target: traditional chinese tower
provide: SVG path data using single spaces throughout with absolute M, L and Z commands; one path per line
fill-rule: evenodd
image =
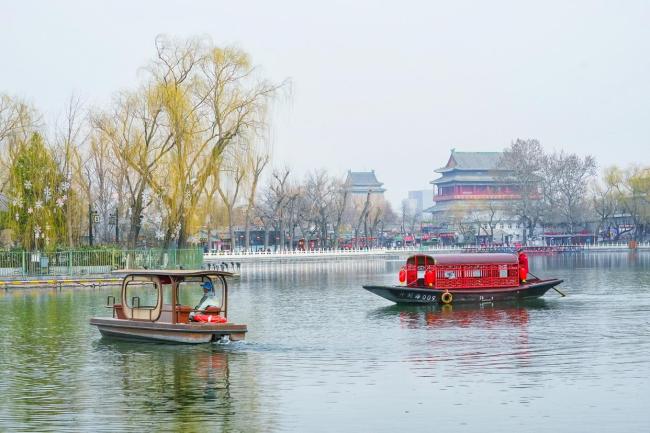
M 490 208 L 496 208 L 501 211 L 513 205 L 513 201 L 521 199 L 517 186 L 508 181 L 507 176 L 510 171 L 499 167 L 499 162 L 502 152 L 458 152 L 453 149 L 446 165 L 436 170 L 441 176 L 430 183 L 434 185 L 433 197 L 434 205 L 427 211 L 440 221 L 448 221 L 462 213 L 477 213 L 485 212 Z
M 353 196 L 361 196 L 365 197 L 369 192 L 374 195 L 379 195 L 383 196 L 383 193 L 387 190 L 383 187 L 383 183 L 378 181 L 374 170 L 367 172 L 354 172 L 349 170 L 343 187 Z

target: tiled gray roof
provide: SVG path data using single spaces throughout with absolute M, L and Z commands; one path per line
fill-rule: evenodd
M 485 174 L 479 173 L 449 173 L 441 177 L 430 182 L 430 183 L 435 184 L 439 184 L 455 182 L 468 182 L 476 184 L 486 183 L 484 184 L 503 183 L 508 183 L 503 179 L 499 178 L 496 174 L 484 173 Z
M 451 213 L 456 212 L 461 213 L 466 211 L 487 209 L 489 205 L 501 209 L 513 201 L 507 199 L 501 200 L 454 200 L 438 201 L 436 202 L 434 197 L 434 205 L 424 210 L 424 212 L 431 213 Z
M 369 172 L 356 172 L 348 171 L 348 175 L 346 180 L 346 184 L 350 186 L 380 186 L 384 184 L 377 180 L 374 171 Z
M 491 170 L 498 169 L 498 164 L 503 152 L 462 152 L 452 151 L 450 158 L 446 166 L 435 171 L 440 173 L 454 170 Z

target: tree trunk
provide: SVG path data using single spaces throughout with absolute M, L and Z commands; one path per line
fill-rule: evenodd
M 142 211 L 141 206 L 137 201 L 131 209 L 130 221 L 130 225 L 127 243 L 129 249 L 135 249 L 137 246 L 137 238 L 138 240 L 141 224 L 141 220 L 140 216 Z
M 250 250 L 250 218 L 249 211 L 247 208 L 245 216 L 245 231 L 244 229 L 245 235 L 244 243 L 245 247 L 245 250 L 248 251 Z
M 364 247 L 367 248 L 368 246 L 368 216 L 366 213 L 366 215 L 363 222 L 364 228 Z
M 73 235 L 72 230 L 72 219 L 73 221 L 71 209 L 69 203 L 66 203 L 66 226 L 68 241 L 68 247 L 70 248 L 74 247 Z
M 186 248 L 187 244 L 187 233 L 186 220 L 183 209 L 181 209 L 180 218 L 179 222 L 180 226 L 177 243 L 177 248 L 180 249 Z
M 281 251 L 285 250 L 284 249 L 285 242 L 284 223 L 284 219 L 282 214 L 280 214 L 278 230 L 279 232 L 278 236 L 279 238 L 279 245 L 277 245 Z
M 232 218 L 232 213 L 233 211 L 232 206 L 228 206 L 227 209 L 228 223 L 230 239 L 231 239 L 231 251 L 235 252 L 236 246 L 236 241 L 233 227 Z

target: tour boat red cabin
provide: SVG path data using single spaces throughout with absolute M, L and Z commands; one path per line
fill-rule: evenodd
M 528 271 L 528 260 L 525 254 L 487 253 L 485 254 L 444 254 L 433 256 L 420 254 L 409 257 L 405 265 L 400 270 L 398 276 L 399 284 L 394 286 L 367 285 L 362 287 L 376 294 L 397 303 L 439 303 L 448 304 L 454 302 L 488 302 L 539 297 L 563 281 L 556 279 L 543 280 L 530 275 Z
M 399 276 L 400 283 L 409 287 L 436 288 L 440 289 L 461 288 L 479 288 L 514 287 L 519 285 L 520 266 L 517 256 L 512 254 L 449 254 L 436 256 L 436 258 L 426 255 L 416 255 L 409 257 L 405 266 L 400 269 Z

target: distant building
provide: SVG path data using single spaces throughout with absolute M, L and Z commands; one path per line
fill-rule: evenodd
M 424 211 L 432 214 L 435 220 L 452 228 L 460 224 L 481 225 L 484 230 L 475 229 L 476 236 L 484 240 L 496 242 L 510 242 L 518 240 L 521 232 L 519 225 L 505 210 L 512 207 L 521 197 L 517 186 L 507 180 L 508 171 L 498 165 L 502 152 L 460 152 L 453 150 L 445 166 L 434 171 L 442 176 L 430 182 L 434 185 L 433 197 L 434 205 Z M 491 220 L 493 228 L 493 239 L 487 239 L 485 227 Z
M 367 195 L 369 191 L 372 194 L 381 194 L 382 196 L 386 189 L 382 187 L 383 183 L 379 182 L 376 177 L 374 169 L 369 172 L 353 172 L 349 169 L 343 188 L 353 196 L 358 195 Z
M 433 193 L 431 189 L 426 190 L 408 191 L 408 200 L 411 210 L 419 214 L 423 213 L 425 211 L 433 206 Z

